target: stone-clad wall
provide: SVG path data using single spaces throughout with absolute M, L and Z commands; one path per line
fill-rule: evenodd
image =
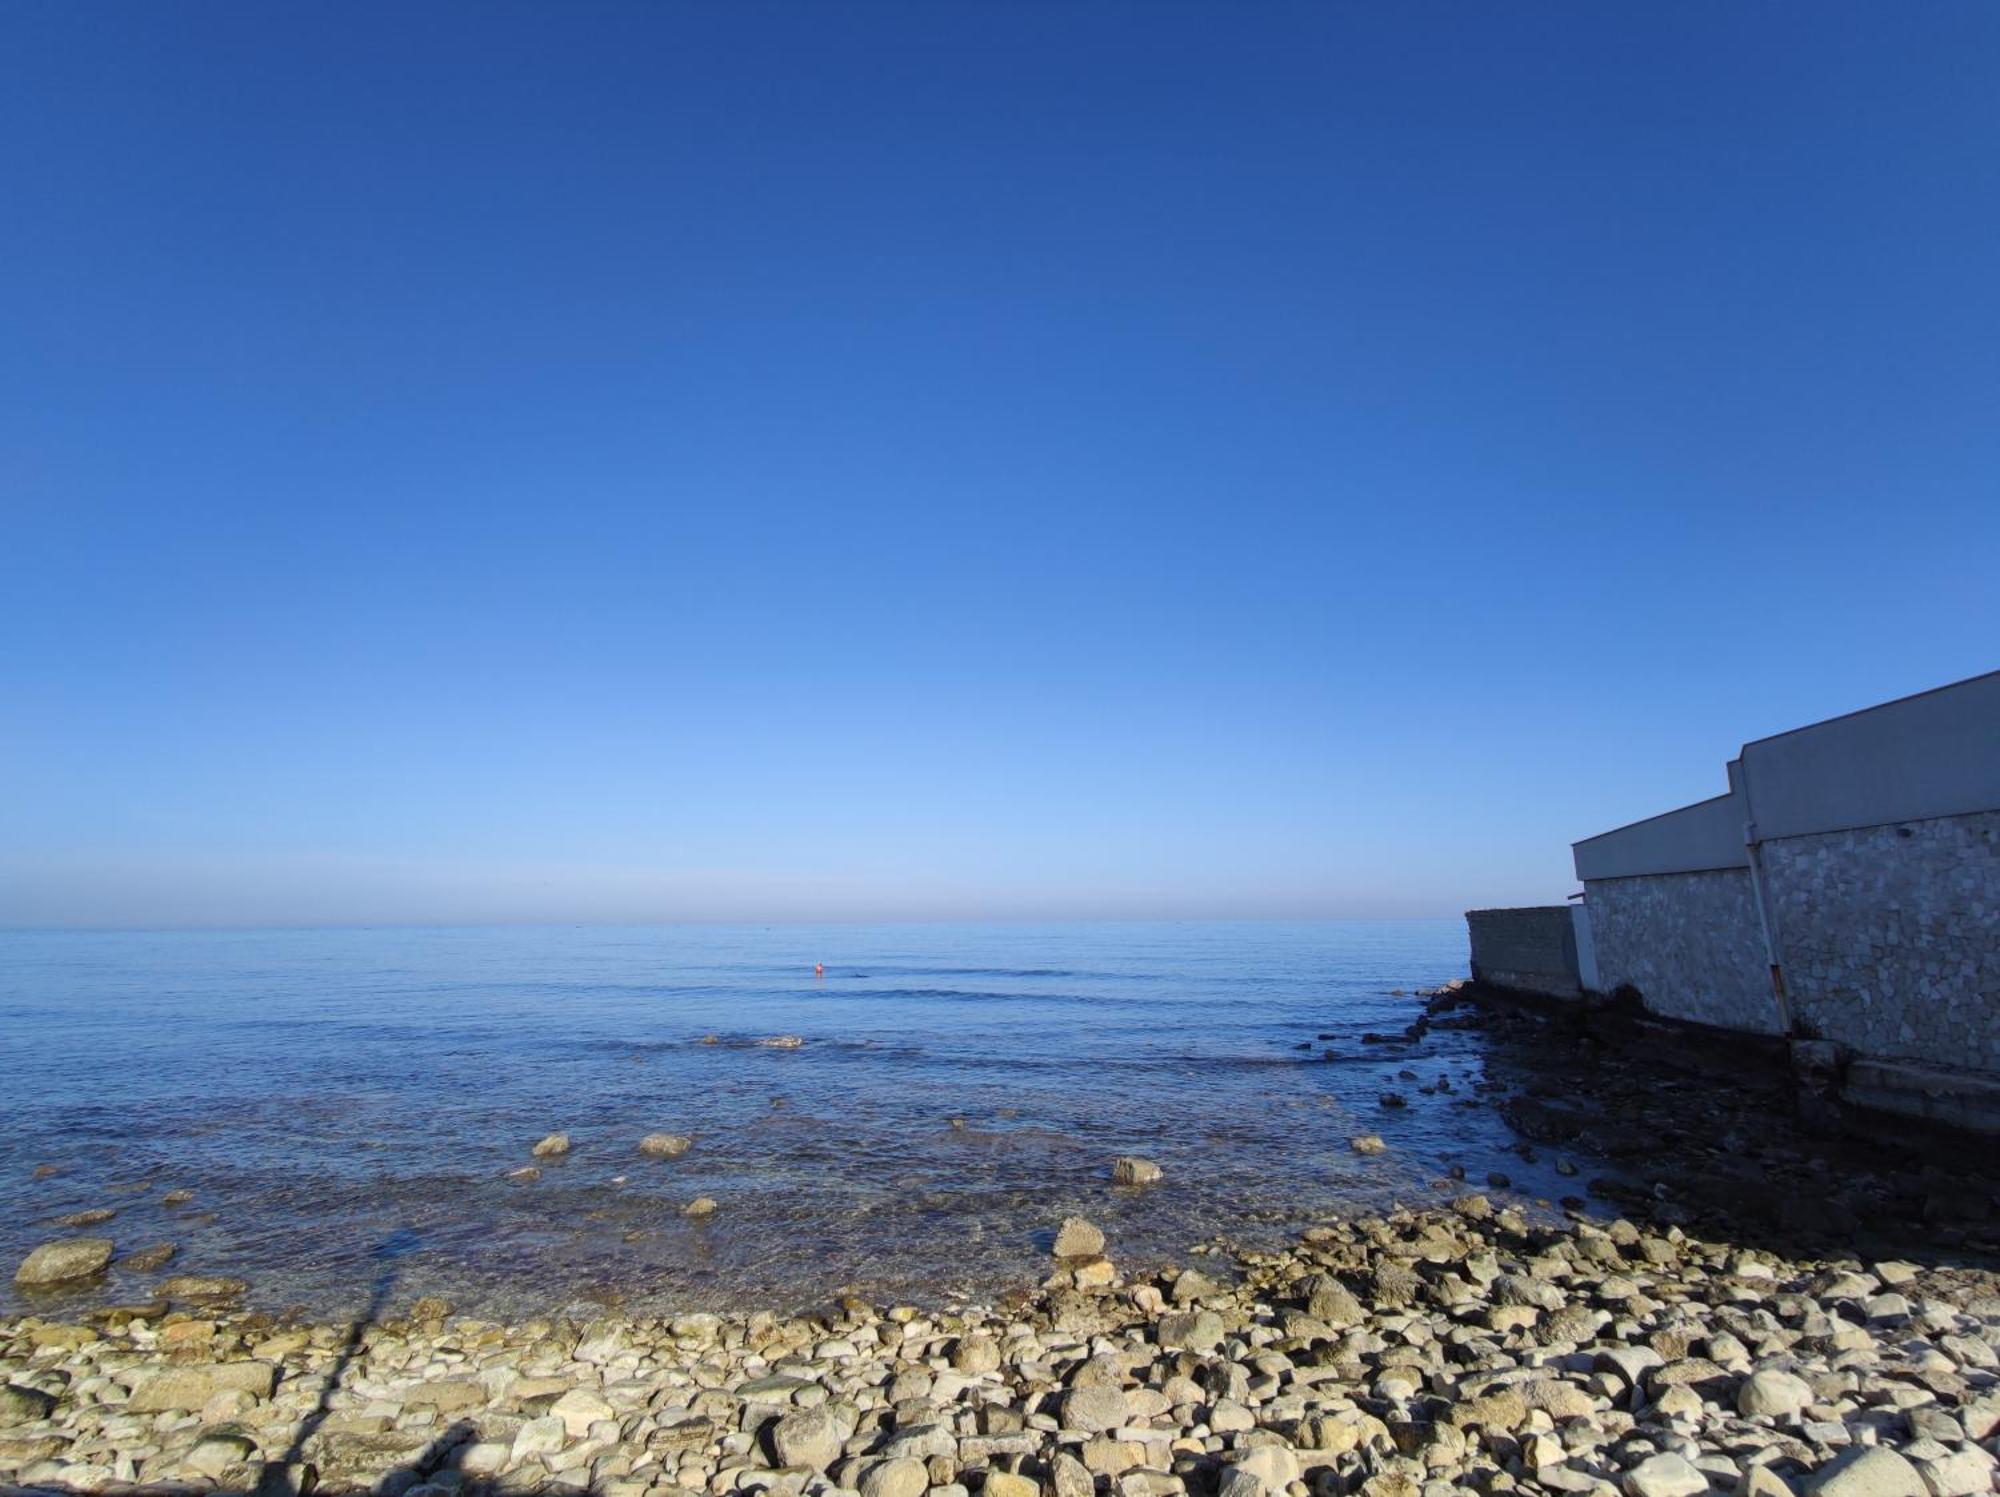
M 1801 1028 L 1868 1054 L 2000 1071 L 2000 811 L 1772 840 L 1763 845 L 1763 863 L 1794 1013 Z
M 1698 872 L 1645 875 L 1587 881 L 1586 889 L 1601 988 L 1608 993 L 1628 985 L 1637 991 L 1647 1009 L 1663 1016 L 1732 1029 L 1777 1034 L 1779 1025 L 1749 870 L 1722 869 Z
M 1581 995 L 1572 908 L 1566 905 L 1468 911 L 1472 975 L 1479 981 L 1554 997 L 1575 998 Z

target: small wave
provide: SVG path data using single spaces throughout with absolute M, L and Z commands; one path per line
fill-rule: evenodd
M 1047 967 L 967 967 L 901 966 L 894 964 L 873 964 L 867 973 L 855 972 L 854 976 L 883 975 L 906 977 L 986 977 L 1008 979 L 1048 978 L 1074 980 L 1125 981 L 1144 978 L 1146 974 L 1131 972 L 1113 972 Z
M 822 1000 L 833 1000 L 845 1003 L 873 1003 L 889 1001 L 999 1003 L 1019 1005 L 1056 1004 L 1084 1007 L 1113 1007 L 1158 1008 L 1158 1001 L 1147 997 L 1110 996 L 1069 992 L 1043 992 L 945 987 L 900 987 L 826 993 L 815 995 Z

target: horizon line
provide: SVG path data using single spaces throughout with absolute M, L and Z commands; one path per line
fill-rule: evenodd
M 186 922 L 167 924 L 86 923 L 55 925 L 16 925 L 0 923 L 0 935 L 235 933 L 305 931 L 547 929 L 648 929 L 666 927 L 776 927 L 1012 924 L 1108 925 L 1129 924 L 1314 924 L 1437 921 L 1463 919 L 1464 911 L 1447 914 L 1353 915 L 1013 915 L 780 918 L 762 919 L 664 918 L 640 920 L 614 919 L 418 920 L 221 922 Z

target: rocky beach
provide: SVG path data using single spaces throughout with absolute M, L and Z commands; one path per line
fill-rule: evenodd
M 1211 1497 L 1438 1497 L 1457 1489 L 1599 1497 L 1968 1497 L 1994 1489 L 2000 1438 L 2000 1280 L 1992 1271 L 1992 1184 L 1961 1139 L 1882 1139 L 1838 1127 L 1767 1065 L 1647 1026 L 1525 1009 L 1452 986 L 1373 1047 L 1417 1053 L 1437 1028 L 1469 1030 L 1524 1068 L 1477 1102 L 1514 1120 L 1524 1161 L 1555 1147 L 1596 1163 L 1564 1202 L 1437 1176 L 1429 1203 L 1329 1215 L 1282 1247 L 1247 1245 L 1224 1230 L 1171 1263 L 1124 1263 L 1117 1238 L 1081 1216 L 1022 1222 L 1048 1249 L 1044 1278 L 984 1304 L 874 1301 L 852 1293 L 809 1308 L 647 1315 L 597 1305 L 505 1324 L 457 1312 L 441 1297 L 392 1304 L 384 1278 L 367 1313 L 339 1323 L 241 1308 L 245 1283 L 183 1272 L 155 1281 L 146 1302 L 0 1320 L 0 1481 L 43 1490 L 367 1491 L 421 1497 L 476 1491 L 859 1494 L 863 1497 Z M 103 1270 L 113 1244 L 76 1233 L 37 1250 L 23 1268 L 60 1286 Z M 1105 1190 L 1173 1190 L 1151 1159 L 1105 1161 Z M 1395 1152 L 1377 1133 L 1355 1133 L 1346 1146 L 1359 1159 Z
M 0 1324 L 0 1479 L 46 1490 L 366 1491 L 424 1497 L 489 1489 L 661 1497 L 684 1493 L 857 1493 L 864 1497 L 1169 1497 L 1440 1496 L 1459 1489 L 1598 1497 L 1697 1497 L 1708 1490 L 1764 1497 L 1966 1497 L 1992 1490 L 2000 1422 L 2000 1284 L 1990 1273 L 1855 1259 L 1796 1259 L 1627 1220 L 1541 1222 L 1473 1193 L 1443 1207 L 1326 1223 L 1281 1252 L 1201 1252 L 1190 1265 L 1126 1276 L 1090 1223 L 1064 1221 L 1048 1281 L 997 1306 L 943 1311 L 849 1300 L 818 1313 L 538 1319 L 507 1327 L 453 1314 L 443 1301 L 420 1301 L 405 1315 L 347 1326 L 294 1324 L 199 1303 L 100 1312 L 81 1323 L 22 1316 Z

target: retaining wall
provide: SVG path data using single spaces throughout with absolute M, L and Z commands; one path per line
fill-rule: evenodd
M 1572 905 L 1477 910 L 1466 913 L 1471 943 L 1471 973 L 1477 981 L 1547 996 L 1574 999 L 1582 995 Z
M 1781 1032 L 1750 874 L 1746 868 L 1612 878 L 1585 882 L 1600 988 L 1609 993 L 1628 986 L 1637 991 L 1646 1009 L 1663 1016 L 1712 1026 L 1773 1034 Z
M 1779 931 L 1788 993 L 1799 1028 L 1867 1055 L 2000 1071 L 2000 811 L 1770 840 L 1761 849 L 1772 913 Z

